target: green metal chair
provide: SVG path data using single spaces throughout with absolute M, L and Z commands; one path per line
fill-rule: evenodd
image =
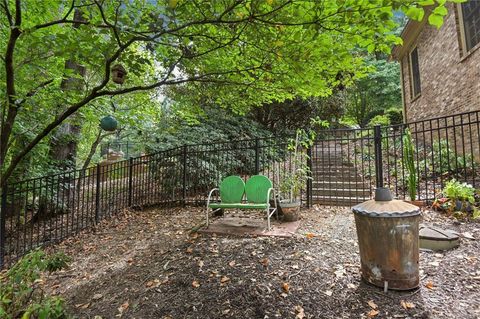
M 267 229 L 270 230 L 271 226 L 270 218 L 275 213 L 278 220 L 278 211 L 276 202 L 275 193 L 272 182 L 265 176 L 261 175 L 254 175 L 248 179 L 246 185 L 239 176 L 229 176 L 222 180 L 219 188 L 215 188 L 210 191 L 207 199 L 206 218 L 206 225 L 208 228 L 209 222 L 209 214 L 211 209 L 214 212 L 223 209 L 248 209 L 265 210 L 267 217 Z M 211 203 L 212 197 L 215 192 L 219 192 L 220 196 L 220 202 L 215 202 Z M 270 201 L 273 195 L 275 205 L 271 208 Z

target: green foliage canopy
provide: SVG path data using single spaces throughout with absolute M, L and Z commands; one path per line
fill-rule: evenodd
M 409 17 L 420 18 L 424 6 L 433 3 L 436 18 L 430 22 L 436 25 L 444 12 L 445 1 L 347 0 L 326 1 L 302 0 L 206 0 L 202 1 L 160 0 L 117 1 L 47 0 L 5 0 L 0 3 L 0 48 L 4 67 L 0 69 L 0 94 L 2 121 L 0 148 L 1 181 L 3 186 L 21 160 L 63 122 L 83 109 L 91 107 L 101 98 L 182 85 L 192 82 L 210 83 L 210 97 L 218 104 L 240 110 L 246 107 L 298 96 L 321 96 L 330 94 L 333 87 L 343 82 L 347 83 L 365 72 L 361 58 L 352 53 L 354 48 L 364 48 L 371 52 L 388 52 L 391 46 L 401 42 L 394 34 L 393 10 L 403 10 Z M 127 83 L 120 87 L 111 81 L 110 69 L 117 63 L 121 63 L 128 71 Z M 75 61 L 87 70 L 84 78 L 79 72 L 65 67 L 68 61 Z M 84 90 L 61 90 L 61 83 L 68 78 Z

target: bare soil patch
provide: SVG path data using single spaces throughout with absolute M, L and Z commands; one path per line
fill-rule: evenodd
M 291 238 L 265 237 L 229 237 L 194 234 L 189 231 L 203 221 L 203 208 L 188 207 L 184 208 L 152 209 L 140 212 L 127 212 L 98 226 L 95 230 L 83 233 L 52 248 L 63 251 L 74 258 L 70 269 L 48 276 L 45 281 L 51 292 L 64 297 L 71 312 L 79 318 L 212 318 L 480 318 L 480 295 L 479 240 L 462 239 L 459 249 L 441 253 L 421 252 L 421 286 L 418 290 L 407 292 L 384 291 L 361 282 L 360 263 L 353 216 L 348 208 L 330 207 L 317 207 L 305 211 L 297 235 Z M 480 239 L 480 225 L 476 223 L 459 223 L 433 212 L 423 212 L 424 220 L 430 224 L 453 229 L 470 237 Z

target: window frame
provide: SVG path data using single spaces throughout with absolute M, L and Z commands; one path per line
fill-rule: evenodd
M 480 48 L 480 42 L 479 42 L 469 49 L 467 49 L 467 42 L 465 28 L 464 14 L 463 13 L 462 3 L 458 3 L 456 6 L 458 16 L 459 32 L 460 33 L 461 55 L 462 58 L 466 58 L 468 56 L 473 52 Z M 472 0 L 467 0 L 470 1 Z
M 410 85 L 410 97 L 411 101 L 415 100 L 416 99 L 420 96 L 422 91 L 421 80 L 420 66 L 419 59 L 418 48 L 415 44 L 415 47 L 414 45 L 410 51 L 409 49 L 408 58 Z M 412 54 L 416 49 L 417 55 L 418 76 L 419 86 L 419 90 L 416 95 L 415 93 L 415 88 L 413 67 L 412 58 Z

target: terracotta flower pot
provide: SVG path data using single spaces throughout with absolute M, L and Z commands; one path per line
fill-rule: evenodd
M 279 204 L 281 209 L 283 213 L 283 220 L 287 222 L 289 222 L 296 221 L 300 219 L 300 210 L 301 202 L 299 201 L 292 202 L 288 201 L 280 201 Z

